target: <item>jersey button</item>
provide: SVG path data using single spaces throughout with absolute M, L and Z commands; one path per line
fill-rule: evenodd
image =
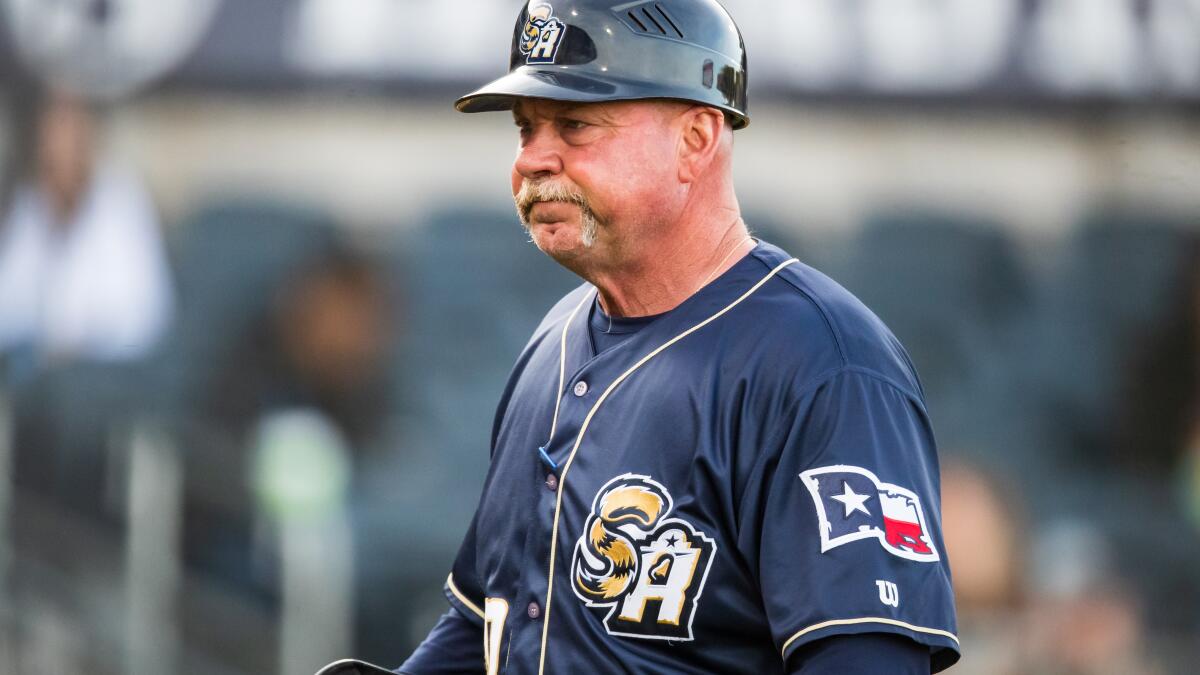
M 539 618 L 540 614 L 540 609 L 539 605 L 535 602 L 530 602 L 527 608 L 527 616 L 531 619 L 535 619 Z
M 588 391 L 589 387 L 586 381 L 580 380 L 575 384 L 573 389 L 574 393 L 577 397 L 581 397 L 585 395 Z
M 548 473 L 545 480 L 545 485 L 548 490 L 553 491 L 557 490 L 558 484 L 558 479 L 556 475 L 552 473 Z

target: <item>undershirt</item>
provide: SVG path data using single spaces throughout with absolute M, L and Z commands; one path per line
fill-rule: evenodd
M 598 354 L 607 350 L 634 336 L 637 332 L 661 316 L 661 314 L 639 317 L 610 317 L 601 307 L 598 297 L 593 301 L 589 319 L 589 331 L 595 353 Z

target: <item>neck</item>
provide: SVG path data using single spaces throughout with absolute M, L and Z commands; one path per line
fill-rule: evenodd
M 641 255 L 630 259 L 621 266 L 584 275 L 598 290 L 601 306 L 608 315 L 619 317 L 637 317 L 663 313 L 675 308 L 709 282 L 734 265 L 752 249 L 754 244 L 736 208 L 719 210 L 709 218 L 710 225 L 690 228 L 683 234 L 676 233 L 657 241 L 646 242 Z

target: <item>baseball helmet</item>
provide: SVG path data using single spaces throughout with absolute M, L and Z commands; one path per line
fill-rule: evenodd
M 647 0 L 628 2 L 609 0 L 529 0 L 518 16 L 512 41 L 508 74 L 459 99 L 455 105 L 462 112 L 510 110 L 516 98 L 539 98 L 563 101 L 592 102 L 666 98 L 694 102 L 724 110 L 736 130 L 747 126 L 747 63 L 743 37 L 728 12 L 715 0 Z

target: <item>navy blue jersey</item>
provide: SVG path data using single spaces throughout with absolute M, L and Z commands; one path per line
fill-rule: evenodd
M 940 531 L 938 466 L 934 441 L 917 376 L 903 348 L 883 324 L 845 289 L 768 243 L 759 243 L 751 253 L 698 293 L 598 354 L 587 323 L 596 291 L 589 284 L 574 290 L 550 311 L 519 358 L 497 411 L 490 468 L 477 511 L 445 587 L 459 622 L 477 625 L 487 673 L 783 673 L 789 656 L 805 644 L 837 634 L 894 633 L 927 647 L 935 673 L 958 660 L 958 644 L 949 569 Z M 444 661 L 444 673 L 472 669 Z

